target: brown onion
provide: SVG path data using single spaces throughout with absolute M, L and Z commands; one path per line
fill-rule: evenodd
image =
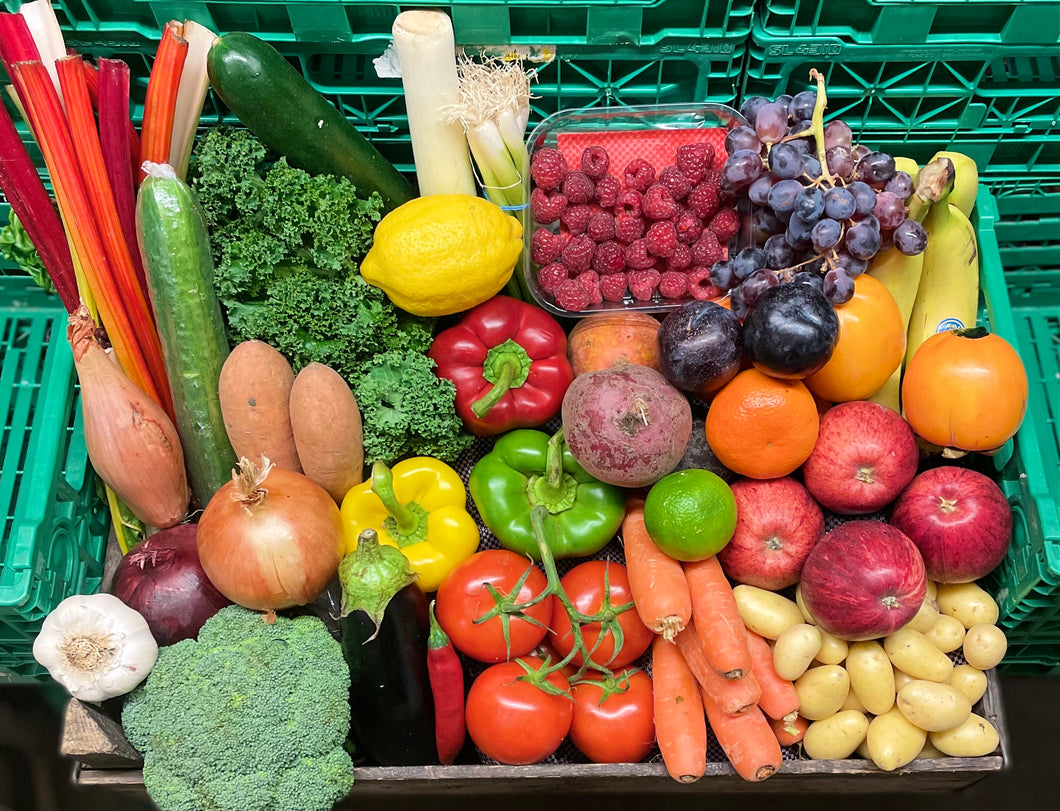
M 86 447 L 95 472 L 133 512 L 137 518 L 152 527 L 165 528 L 178 524 L 186 514 L 190 498 L 182 448 L 175 425 L 162 408 L 132 382 L 109 353 L 100 346 L 95 336 L 96 325 L 83 304 L 69 319 L 67 336 L 71 346 L 80 387 Z
M 307 604 L 319 596 L 335 576 L 345 548 L 339 509 L 327 491 L 303 474 L 273 466 L 264 456 L 260 467 L 243 456 L 231 480 L 214 494 L 199 520 L 196 538 L 200 561 L 210 581 L 227 598 L 244 607 L 256 610 L 274 610 Z

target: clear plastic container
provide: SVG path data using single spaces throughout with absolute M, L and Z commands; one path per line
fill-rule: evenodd
M 714 131 L 708 139 L 715 143 L 716 155 L 715 167 L 720 167 L 724 157 L 724 135 L 731 129 L 746 123 L 738 111 L 724 104 L 705 103 L 562 110 L 544 119 L 531 133 L 527 142 L 530 161 L 538 150 L 546 147 L 557 148 L 566 154 L 572 169 L 577 167 L 581 149 L 596 142 L 595 135 L 604 144 L 619 145 L 619 157 L 612 156 L 609 173 L 620 178 L 626 161 L 621 158 L 621 153 L 634 154 L 637 148 L 630 143 L 655 143 L 656 155 L 663 144 L 692 140 L 666 134 L 671 131 Z M 570 318 L 577 318 L 596 313 L 628 311 L 662 313 L 675 309 L 693 299 L 690 295 L 680 298 L 664 298 L 656 291 L 651 300 L 636 300 L 628 290 L 622 301 L 604 301 L 578 311 L 565 310 L 538 283 L 539 266 L 532 263 L 530 247 L 534 231 L 540 226 L 558 232 L 560 223 L 542 226 L 535 222 L 529 210 L 524 208 L 524 249 L 521 268 L 526 287 L 539 305 L 554 315 Z M 730 254 L 751 243 L 750 209 L 744 200 L 738 210 L 742 228 L 726 247 Z M 532 186 L 528 170 L 525 175 L 525 199 L 529 200 Z M 666 166 L 667 162 L 654 162 L 658 171 Z M 663 136 L 659 140 L 651 136 L 652 131 Z

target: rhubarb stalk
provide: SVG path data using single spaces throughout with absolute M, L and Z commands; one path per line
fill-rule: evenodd
M 188 41 L 181 36 L 179 22 L 171 21 L 164 27 L 148 82 L 141 135 L 141 166 L 145 162 L 164 164 L 170 159 L 176 105 L 183 69 L 188 53 Z M 138 184 L 147 176 L 142 167 L 138 174 Z

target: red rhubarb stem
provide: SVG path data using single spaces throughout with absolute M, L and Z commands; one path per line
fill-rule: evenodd
M 168 163 L 172 140 L 176 103 L 184 64 L 188 51 L 188 42 L 180 35 L 181 25 L 175 21 L 170 21 L 164 28 L 151 70 L 145 100 L 141 140 L 141 167 L 137 178 L 141 183 L 146 176 L 142 168 L 142 162 Z

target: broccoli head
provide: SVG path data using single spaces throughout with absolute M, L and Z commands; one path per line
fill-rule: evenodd
M 144 784 L 153 802 L 163 811 L 326 811 L 345 795 L 353 784 L 353 762 L 344 747 L 350 728 L 349 672 L 339 645 L 317 616 L 277 617 L 271 625 L 261 613 L 229 605 L 206 622 L 197 637 L 161 648 L 154 670 L 125 700 L 121 723 L 130 742 L 144 757 Z

